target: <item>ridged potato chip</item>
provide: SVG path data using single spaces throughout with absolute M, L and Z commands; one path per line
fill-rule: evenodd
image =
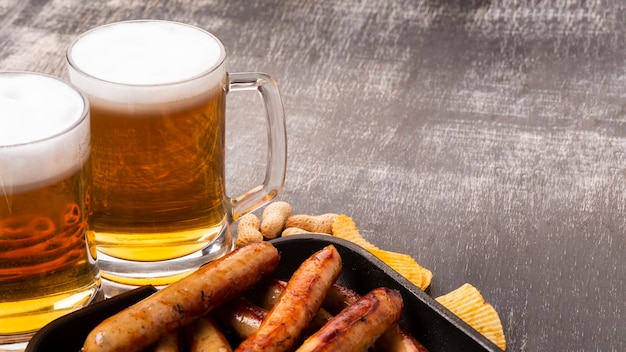
M 374 245 L 368 242 L 359 232 L 352 218 L 344 214 L 338 214 L 332 224 L 332 235 L 349 241 L 358 245 L 367 250 L 375 249 L 379 249 Z
M 380 259 L 423 291 L 429 286 L 432 279 L 432 272 L 421 266 L 409 255 L 383 250 L 368 242 L 359 232 L 352 218 L 344 214 L 339 214 L 332 223 L 332 235 L 349 241 L 362 247 Z
M 415 285 L 422 290 L 424 290 L 429 286 L 433 276 L 431 271 L 421 266 L 409 255 L 377 249 L 369 249 L 368 251 L 373 254 Z
M 487 338 L 493 342 L 503 350 L 506 350 L 506 342 L 502 325 L 498 314 L 494 308 L 488 303 L 484 299 L 478 290 L 470 284 L 467 283 L 449 293 L 436 298 L 437 301 Z

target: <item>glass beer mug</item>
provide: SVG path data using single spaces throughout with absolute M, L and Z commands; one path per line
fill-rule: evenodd
M 0 350 L 13 350 L 26 342 L 33 333 L 54 319 L 85 306 L 101 297 L 100 278 L 95 262 L 96 255 L 91 216 L 90 122 L 88 102 L 82 94 L 63 81 L 48 76 L 25 72 L 0 72 Z
M 213 35 L 201 29 L 181 23 L 155 20 L 141 20 L 115 23 L 95 28 L 81 35 L 71 43 L 67 51 L 68 69 L 71 82 L 87 95 L 91 106 L 94 221 L 99 263 L 103 278 L 120 285 L 167 284 L 184 276 L 201 265 L 232 250 L 233 242 L 229 225 L 234 219 L 261 206 L 278 195 L 283 188 L 286 165 L 286 143 L 284 110 L 276 83 L 267 75 L 260 73 L 226 73 L 226 52 L 221 42 Z M 237 197 L 227 197 L 225 190 L 225 104 L 227 91 L 256 90 L 262 95 L 269 126 L 268 164 L 264 183 Z

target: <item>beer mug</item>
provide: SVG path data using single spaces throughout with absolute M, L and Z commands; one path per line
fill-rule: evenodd
M 186 275 L 198 267 L 233 250 L 230 224 L 245 213 L 255 210 L 278 195 L 283 187 L 286 168 L 286 139 L 284 111 L 276 83 L 268 75 L 260 73 L 226 73 L 226 52 L 222 43 L 213 35 L 201 29 L 181 23 L 156 20 L 139 20 L 108 24 L 83 33 L 71 43 L 67 51 L 68 70 L 70 81 L 87 95 L 91 108 L 92 135 L 93 196 L 95 232 L 100 270 L 109 287 L 125 288 L 144 284 L 165 285 Z M 268 123 L 268 162 L 264 183 L 232 199 L 225 193 L 225 102 L 227 92 L 256 89 L 262 96 Z
M 52 320 L 84 306 L 101 297 L 100 278 L 95 261 L 96 252 L 91 223 L 90 124 L 88 102 L 84 96 L 65 82 L 49 76 L 25 72 L 0 72 L 0 346 L 1 350 L 24 342 L 37 330 Z

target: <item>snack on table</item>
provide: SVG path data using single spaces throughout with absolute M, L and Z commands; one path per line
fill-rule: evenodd
M 258 308 L 268 310 L 272 308 L 286 288 L 287 282 L 280 280 L 271 279 L 269 280 L 265 280 L 264 284 L 258 287 L 257 299 L 259 306 Z M 336 285 L 335 283 L 327 292 L 324 301 L 314 317 L 309 324 L 303 334 L 304 337 L 308 337 L 313 333 L 318 330 L 332 318 L 332 314 L 327 311 L 324 306 L 330 293 Z
M 319 233 L 332 234 L 332 225 L 337 215 L 333 213 L 327 213 L 319 215 L 314 215 L 302 214 L 292 215 L 287 218 L 283 228 L 298 228 L 308 232 L 315 233 Z
M 321 308 L 307 330 L 314 332 L 318 330 L 333 317 L 359 300 L 362 297 L 358 293 L 345 286 L 335 283 L 328 291 Z M 375 352 L 380 351 L 411 352 L 427 352 L 429 351 L 406 330 L 398 324 L 395 324 L 389 328 L 378 338 L 370 349 Z M 238 316 L 246 316 L 248 321 L 253 321 L 258 314 L 251 317 L 245 311 L 255 311 L 258 309 L 268 309 L 272 307 L 286 286 L 286 282 L 279 280 L 266 280 L 259 290 L 258 297 L 260 306 L 255 309 L 247 304 L 235 308 L 239 311 Z
M 83 346 L 82 352 L 126 351 L 124 352 L 140 351 L 154 343 L 165 334 L 174 331 L 207 314 L 210 310 L 239 296 L 274 270 L 278 266 L 279 256 L 277 249 L 269 242 L 258 242 L 236 250 L 217 260 L 206 265 L 184 278 L 171 284 L 155 294 L 103 321 L 89 334 Z
M 414 284 L 422 290 L 426 290 L 432 281 L 432 272 L 418 264 L 410 255 L 377 249 L 373 249 L 368 251 L 373 254 L 399 273 L 401 275 Z
M 485 301 L 479 291 L 470 284 L 466 283 L 460 287 L 442 296 L 435 298 L 436 300 L 464 321 L 497 345 L 503 350 L 506 350 L 506 343 L 503 328 L 497 312 L 490 304 Z
M 332 318 L 320 329 L 305 340 L 295 352 L 304 352 L 361 351 L 367 348 L 390 327 L 400 319 L 403 307 L 402 297 L 399 292 L 386 288 L 377 288 L 366 294 Z
M 424 290 L 430 285 L 432 278 L 432 272 L 418 264 L 410 255 L 383 250 L 368 242 L 359 232 L 351 217 L 340 213 L 335 219 L 332 226 L 332 235 L 341 238 L 348 240 L 364 248 L 384 262 L 422 290 Z
M 232 352 L 232 348 L 230 346 L 228 341 L 213 318 L 209 316 L 205 316 L 194 321 L 188 326 L 189 338 L 189 352 Z
M 235 350 L 236 352 L 251 351 L 289 351 L 293 347 L 304 330 L 316 315 L 328 291 L 338 277 L 341 270 L 341 257 L 334 246 L 329 245 L 305 260 L 293 274 L 285 289 L 260 325 L 259 329 L 242 342 Z
M 362 298 L 356 294 L 346 296 L 346 292 L 332 293 L 342 286 L 326 287 L 338 277 L 342 259 L 331 244 L 305 260 L 289 281 L 291 294 L 279 294 L 274 299 L 285 302 L 276 304 L 268 311 L 258 307 L 250 311 L 251 304 L 241 295 L 273 271 L 278 266 L 278 254 L 271 244 L 254 237 L 254 244 L 245 245 L 219 260 L 209 264 L 192 274 L 104 321 L 89 334 L 82 351 L 154 351 L 167 346 L 165 336 L 185 336 L 181 351 L 202 351 L 215 350 L 227 352 L 233 350 L 211 317 L 218 317 L 224 322 L 222 313 L 237 310 L 231 304 L 241 302 L 254 324 L 230 319 L 225 326 L 239 324 L 243 330 L 231 330 L 240 336 L 236 351 L 261 350 L 285 351 L 293 347 L 295 342 L 313 336 L 315 348 L 329 348 L 330 337 L 340 332 L 347 337 L 337 337 L 340 341 L 348 340 L 357 335 L 364 340 L 358 343 L 369 344 L 367 336 L 376 336 L 372 351 L 400 350 L 405 351 L 426 351 L 424 347 L 397 324 L 391 323 L 383 331 L 370 334 L 358 329 L 336 327 L 351 321 L 358 325 L 359 320 L 379 321 L 364 314 L 351 315 L 359 308 L 350 306 Z M 330 234 L 356 244 L 380 259 L 422 290 L 429 286 L 433 273 L 417 264 L 409 255 L 383 250 L 365 240 L 350 217 L 343 214 L 324 214 L 318 217 L 301 215 L 291 216 L 292 220 L 323 220 L 325 227 L 330 222 Z M 470 284 L 465 284 L 457 290 L 435 299 L 502 349 L 506 348 L 502 326 L 497 313 Z M 323 310 L 332 296 L 345 305 L 338 310 L 328 312 Z M 319 254 L 334 250 L 334 254 L 325 259 L 336 257 L 333 265 L 320 260 Z M 256 216 L 250 228 L 260 234 L 260 225 Z M 218 265 L 217 273 L 207 274 L 204 269 Z M 327 322 L 332 333 L 320 332 L 322 325 Z M 261 256 L 240 254 L 248 251 L 262 251 Z M 345 316 L 361 316 L 358 320 L 345 320 Z M 193 341 L 215 341 L 204 344 L 202 348 Z M 326 299 L 322 305 L 319 298 L 327 293 Z M 376 330 L 387 324 L 381 320 Z M 176 343 L 171 343 L 171 351 L 175 351 Z M 311 287 L 318 287 L 312 291 L 323 294 L 311 294 Z M 314 317 L 323 324 L 313 323 Z M 374 326 L 363 326 L 365 330 Z M 286 223 L 289 218 L 281 217 Z M 279 291 L 286 291 L 284 285 Z M 326 313 L 320 317 L 319 311 Z
M 217 308 L 215 315 L 220 325 L 234 333 L 240 340 L 244 340 L 258 330 L 262 321 L 267 315 L 268 310 L 258 306 L 245 297 L 239 297 Z
M 292 211 L 291 206 L 289 203 L 282 201 L 277 201 L 269 204 L 264 210 L 261 217 L 260 231 L 265 239 L 274 239 L 280 235 L 286 222 Z
M 278 254 L 276 247 L 267 242 L 257 242 L 241 248 L 201 268 L 196 272 L 174 283 L 103 321 L 90 332 L 81 351 L 203 352 L 214 351 L 222 352 L 241 351 L 292 351 L 299 348 L 295 345 L 311 337 L 301 348 L 331 351 L 348 349 L 337 349 L 369 346 L 393 326 L 397 327 L 404 306 L 402 296 L 399 291 L 381 287 L 372 290 L 362 298 L 356 294 L 343 301 L 344 307 L 334 316 L 327 312 L 319 322 L 312 323 L 319 313 L 329 291 L 333 290 L 342 267 L 341 257 L 334 245 L 330 244 L 318 250 L 303 261 L 286 282 L 274 279 L 262 282 L 281 282 L 280 293 L 271 301 L 272 306 L 269 311 L 260 308 L 246 298 L 245 294 L 252 295 L 264 285 L 255 285 L 277 268 Z M 239 338 L 230 341 L 221 330 L 233 327 Z M 236 316 L 243 311 L 243 316 L 253 319 L 239 320 Z M 232 319 L 228 319 L 229 312 L 234 313 Z M 424 351 L 412 349 L 402 351 Z
M 398 352 L 428 352 L 427 348 L 399 324 L 394 324 L 382 335 L 377 339 L 372 347 L 373 352 L 395 351 Z M 332 314 L 337 314 L 358 300 L 361 296 L 353 290 L 347 287 L 335 283 L 329 291 L 322 306 Z
M 332 235 L 349 241 L 356 244 L 365 249 L 369 251 L 373 249 L 380 249 L 369 242 L 361 235 L 352 218 L 344 214 L 340 214 L 334 219 L 332 226 Z
M 263 241 L 263 235 L 260 231 L 260 219 L 253 213 L 248 213 L 239 218 L 237 228 L 237 237 L 235 243 L 235 248 L 239 248 L 251 243 Z
M 444 306 L 505 351 L 506 345 L 503 329 L 498 314 L 492 306 L 486 302 L 477 290 L 468 283 L 458 289 L 444 296 L 437 298 Z M 422 267 L 409 255 L 383 250 L 370 243 L 362 237 L 352 219 L 348 216 L 340 214 L 333 223 L 333 235 L 350 241 L 366 249 L 421 289 L 424 290 L 429 286 L 432 279 L 432 272 Z
M 166 334 L 159 339 L 151 349 L 150 347 L 150 352 L 179 352 L 181 349 L 181 345 L 182 343 L 179 330 L 174 332 Z
M 367 250 L 416 286 L 422 290 L 426 290 L 430 285 L 433 275 L 431 271 L 423 267 L 409 255 L 380 249 L 365 239 L 359 232 L 352 218 L 344 214 L 329 213 L 318 215 L 309 215 L 305 214 L 289 215 L 292 209 L 287 202 L 277 202 L 277 205 L 271 204 L 265 210 L 263 216 L 271 220 L 272 236 L 282 227 L 282 236 L 288 236 L 292 234 L 309 233 L 329 234 L 333 236 L 347 240 Z M 465 286 L 460 288 L 459 292 L 453 292 L 437 299 L 448 304 L 447 308 L 467 322 L 478 331 L 504 350 L 506 346 L 503 330 L 497 312 L 489 304 L 484 301 L 476 289 L 474 289 L 480 298 L 478 301 L 476 294 L 470 295 L 466 298 L 457 295 L 468 292 L 469 287 Z M 476 303 L 482 306 L 480 318 L 467 309 L 477 309 L 470 305 Z M 260 232 L 259 225 L 255 224 L 251 226 L 255 233 Z M 249 237 L 244 233 L 245 243 Z M 259 240 L 257 235 L 254 240 Z M 472 301 L 472 296 L 476 301 Z

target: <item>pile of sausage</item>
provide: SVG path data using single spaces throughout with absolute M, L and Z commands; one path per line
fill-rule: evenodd
M 267 242 L 257 242 L 240 248 L 132 306 L 105 320 L 92 330 L 84 342 L 82 352 L 143 351 L 164 351 L 169 344 L 182 351 L 364 351 L 370 348 L 377 351 L 423 351 L 427 350 L 398 324 L 403 308 L 402 297 L 398 292 L 387 288 L 377 288 L 362 296 L 335 283 L 341 269 L 341 256 L 331 244 L 305 259 L 287 282 L 270 279 L 279 262 L 279 253 L 273 245 Z M 258 303 L 248 299 L 245 295 L 253 287 L 260 293 Z M 224 328 L 237 336 L 237 343 L 225 337 Z

